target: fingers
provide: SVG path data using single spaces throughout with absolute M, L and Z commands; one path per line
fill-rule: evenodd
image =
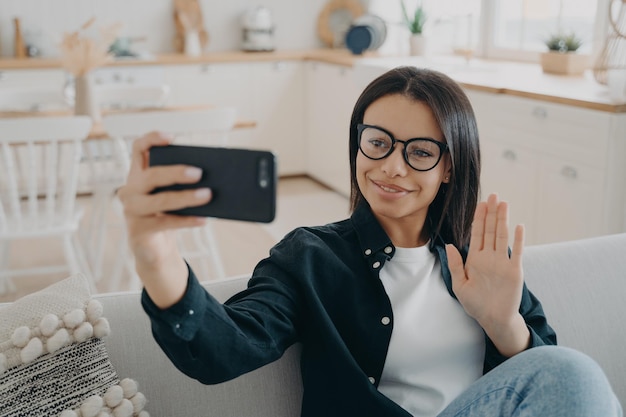
M 197 167 L 182 165 L 164 165 L 160 166 L 156 166 L 146 169 L 141 173 L 137 175 L 140 180 L 136 185 L 139 192 L 148 193 L 157 188 L 177 184 L 190 184 L 198 182 L 201 178 L 202 174 L 202 169 Z
M 166 191 L 153 194 L 135 194 L 123 201 L 125 213 L 135 216 L 147 216 L 163 212 L 189 207 L 202 205 L 208 203 L 212 198 L 211 190 L 207 188 L 198 188 L 198 189 L 179 191 Z
M 499 202 L 497 194 L 490 194 L 486 202 L 482 202 L 477 205 L 472 226 L 470 245 L 470 250 L 490 250 L 508 255 L 508 248 L 509 232 L 508 228 L 509 216 L 508 202 Z
M 145 169 L 148 165 L 148 152 L 151 147 L 156 146 L 164 146 L 169 144 L 173 141 L 170 136 L 157 132 L 151 132 L 146 135 L 133 141 L 131 160 L 131 170 L 140 170 Z
M 472 225 L 470 243 L 470 250 L 474 250 L 479 251 L 483 249 L 484 231 L 485 223 L 485 219 L 487 212 L 487 206 L 486 202 L 482 202 L 477 205 L 477 208 L 476 208 Z
M 126 185 L 120 188 L 117 193 L 124 206 L 126 216 L 148 216 L 182 208 L 207 204 L 211 199 L 212 195 L 210 190 L 206 188 L 192 190 L 163 192 L 151 194 L 154 189 L 175 184 L 192 184 L 198 182 L 202 175 L 202 170 L 197 167 L 182 165 L 173 165 L 148 167 L 148 152 L 151 147 L 167 145 L 171 142 L 171 138 L 158 132 L 152 132 L 136 140 L 133 144 L 131 171 Z
M 496 194 L 490 194 L 487 201 L 487 211 L 486 216 L 484 222 L 484 230 L 483 249 L 491 250 L 495 249 L 495 243 L 497 226 L 498 206 L 498 198 Z
M 522 267 L 522 258 L 524 242 L 525 234 L 525 230 L 523 225 L 517 225 L 515 229 L 514 236 L 514 240 L 511 253 L 511 260 L 515 266 Z
M 506 202 L 502 202 L 497 205 L 496 222 L 495 241 L 495 245 L 494 249 L 498 252 L 508 254 L 508 242 L 509 238 L 508 227 L 508 205 Z
M 141 227 L 146 230 L 150 230 L 153 232 L 158 232 L 172 229 L 176 229 L 192 227 L 203 225 L 206 221 L 206 218 L 201 217 L 172 215 L 164 214 L 164 215 L 142 218 L 140 221 Z

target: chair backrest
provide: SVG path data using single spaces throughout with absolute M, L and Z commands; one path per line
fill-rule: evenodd
M 236 109 L 231 107 L 216 107 L 203 109 L 192 109 L 143 111 L 105 115 L 103 119 L 103 125 L 106 132 L 112 137 L 138 137 L 152 131 L 160 131 L 179 136 L 191 134 L 213 134 L 226 135 L 233 127 L 236 120 Z
M 101 108 L 118 108 L 122 109 L 154 107 L 161 107 L 165 105 L 169 95 L 170 89 L 169 85 L 153 86 L 104 84 L 96 85 L 96 98 Z
M 231 107 L 218 107 L 214 108 L 187 110 L 159 110 L 139 111 L 105 114 L 102 119 L 102 126 L 111 140 L 95 139 L 84 142 L 84 149 L 86 165 L 85 177 L 89 187 L 95 184 L 117 187 L 123 183 L 130 166 L 130 153 L 133 140 L 152 131 L 161 131 L 175 136 L 176 143 L 183 144 L 222 146 L 226 143 L 228 134 L 232 129 L 236 120 L 236 109 Z
M 26 88 L 19 88 L 8 87 L 0 89 L 0 110 L 5 111 L 34 111 L 56 109 L 67 109 L 69 105 L 63 94 L 61 88 L 56 89 Z
M 5 119 L 0 119 L 0 233 L 5 235 L 31 233 L 43 233 L 47 227 L 58 226 L 59 222 L 68 222 L 74 212 L 78 171 L 81 154 L 81 141 L 87 137 L 92 126 L 92 119 L 86 116 L 69 116 L 65 117 L 36 117 Z
M 152 131 L 158 131 L 174 135 L 176 144 L 186 144 L 200 146 L 221 146 L 226 145 L 228 134 L 234 126 L 236 119 L 236 109 L 232 107 L 217 107 L 215 108 L 184 110 L 171 110 L 143 111 L 105 115 L 102 121 L 104 129 L 108 135 L 118 140 L 116 145 L 118 149 L 125 147 L 128 155 L 130 151 L 131 144 L 134 139 Z

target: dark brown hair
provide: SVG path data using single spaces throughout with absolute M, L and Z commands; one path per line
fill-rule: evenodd
M 452 243 L 458 247 L 467 246 L 469 242 L 472 220 L 478 200 L 480 177 L 480 160 L 479 139 L 475 116 L 468 98 L 459 85 L 445 74 L 433 70 L 411 67 L 397 67 L 378 77 L 367 86 L 356 102 L 351 118 L 349 136 L 349 147 L 351 190 L 351 210 L 365 202 L 356 180 L 356 158 L 358 150 L 357 135 L 357 124 L 362 123 L 365 111 L 373 102 L 382 97 L 393 94 L 400 94 L 429 106 L 442 132 L 449 149 L 451 164 L 450 182 L 441 186 L 429 209 L 428 215 L 429 231 L 432 237 L 439 235 L 447 243 Z

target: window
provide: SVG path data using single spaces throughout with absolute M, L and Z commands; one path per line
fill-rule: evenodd
M 598 4 L 598 0 L 485 0 L 490 13 L 483 16 L 483 21 L 486 27 L 483 43 L 483 55 L 487 57 L 516 59 L 536 59 L 537 54 L 546 50 L 544 42 L 550 35 L 559 32 L 574 33 L 584 42 L 579 50 L 583 53 L 591 53 L 594 37 L 595 20 Z
M 408 10 L 413 10 L 415 6 L 422 3 L 429 17 L 424 31 L 429 37 L 429 49 L 432 54 L 469 53 L 486 58 L 531 61 L 538 62 L 540 53 L 546 50 L 544 42 L 550 35 L 561 31 L 568 33 L 574 32 L 583 42 L 579 52 L 592 54 L 601 48 L 607 26 L 606 11 L 612 0 L 404 0 Z M 392 31 L 403 27 L 399 4 L 400 0 L 370 0 L 370 12 L 381 15 L 388 23 Z M 400 33 L 396 44 L 406 39 L 406 33 Z

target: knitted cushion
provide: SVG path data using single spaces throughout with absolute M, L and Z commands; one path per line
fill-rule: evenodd
M 101 304 L 96 300 L 91 299 L 86 278 L 81 274 L 77 274 L 36 293 L 30 294 L 0 309 L 0 417 L 52 416 L 75 417 L 136 416 L 147 417 L 148 413 L 143 410 L 146 402 L 145 397 L 138 391 L 136 382 L 128 378 L 121 380 L 109 359 L 102 339 L 110 332 L 108 321 L 104 318 Z

